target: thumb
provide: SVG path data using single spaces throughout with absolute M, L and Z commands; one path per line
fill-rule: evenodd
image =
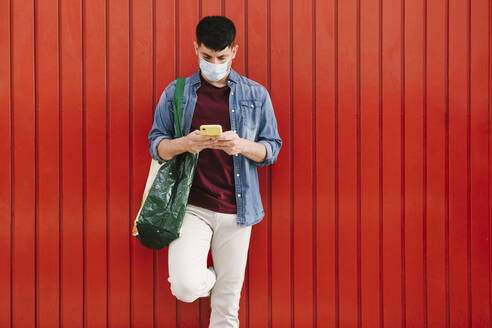
M 191 132 L 188 134 L 195 135 L 199 135 L 200 133 L 200 131 L 199 130 L 195 130 Z

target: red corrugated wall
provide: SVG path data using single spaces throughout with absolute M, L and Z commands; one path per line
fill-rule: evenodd
M 270 91 L 284 145 L 274 166 L 260 170 L 261 190 L 266 212 L 265 220 L 254 227 L 240 311 L 241 327 L 491 327 L 491 286 L 490 164 L 491 34 L 491 5 L 489 0 L 161 0 L 0 0 L 0 327 L 208 327 L 209 299 L 185 305 L 171 296 L 167 279 L 167 250 L 153 252 L 144 248 L 129 233 L 140 202 L 149 164 L 147 138 L 153 110 L 164 87 L 177 76 L 188 76 L 198 68 L 193 48 L 194 28 L 201 16 L 224 13 L 237 23 L 239 51 L 233 68 L 266 86 Z

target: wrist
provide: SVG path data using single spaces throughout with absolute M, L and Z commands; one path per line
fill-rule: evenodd
M 177 147 L 181 153 L 190 151 L 188 149 L 188 147 L 187 136 L 182 136 L 181 138 L 175 139 L 178 147 Z
M 246 152 L 247 152 L 248 147 L 248 143 L 249 141 L 247 139 L 239 138 L 239 153 L 244 154 Z

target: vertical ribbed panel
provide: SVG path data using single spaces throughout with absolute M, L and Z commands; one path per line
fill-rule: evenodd
M 0 157 L 0 200 L 0 222 L 4 228 L 0 230 L 0 258 L 4 260 L 4 265 L 0 266 L 0 280 L 2 283 L 3 291 L 0 295 L 0 325 L 10 327 L 12 320 L 12 276 L 11 267 L 12 225 L 13 214 L 12 201 L 13 186 L 12 175 L 13 165 L 12 140 L 12 110 L 12 60 L 11 39 L 12 33 L 11 6 L 11 1 L 4 1 L 0 3 L 0 71 L 0 109 L 0 129 L 1 133 L 0 144 L 0 150 L 4 155 Z
M 488 0 L 289 0 L 189 0 L 185 1 L 133 0 L 8 0 L 0 2 L 0 153 L 0 259 L 0 327 L 209 327 L 210 299 L 202 299 L 190 304 L 179 302 L 171 295 L 167 278 L 167 249 L 152 253 L 129 234 L 140 203 L 150 161 L 147 140 L 153 113 L 164 88 L 176 77 L 190 75 L 198 68 L 193 46 L 195 26 L 200 17 L 224 13 L 236 23 L 239 52 L 233 68 L 269 88 L 284 145 L 274 166 L 258 169 L 265 217 L 253 230 L 240 309 L 241 327 L 488 327 L 492 324 L 490 191 L 490 101 L 492 96 L 491 73 L 491 6 Z

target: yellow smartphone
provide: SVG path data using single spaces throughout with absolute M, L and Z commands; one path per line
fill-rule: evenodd
M 221 125 L 201 125 L 200 127 L 200 131 L 201 135 L 206 136 L 221 136 L 222 132 L 222 128 Z

